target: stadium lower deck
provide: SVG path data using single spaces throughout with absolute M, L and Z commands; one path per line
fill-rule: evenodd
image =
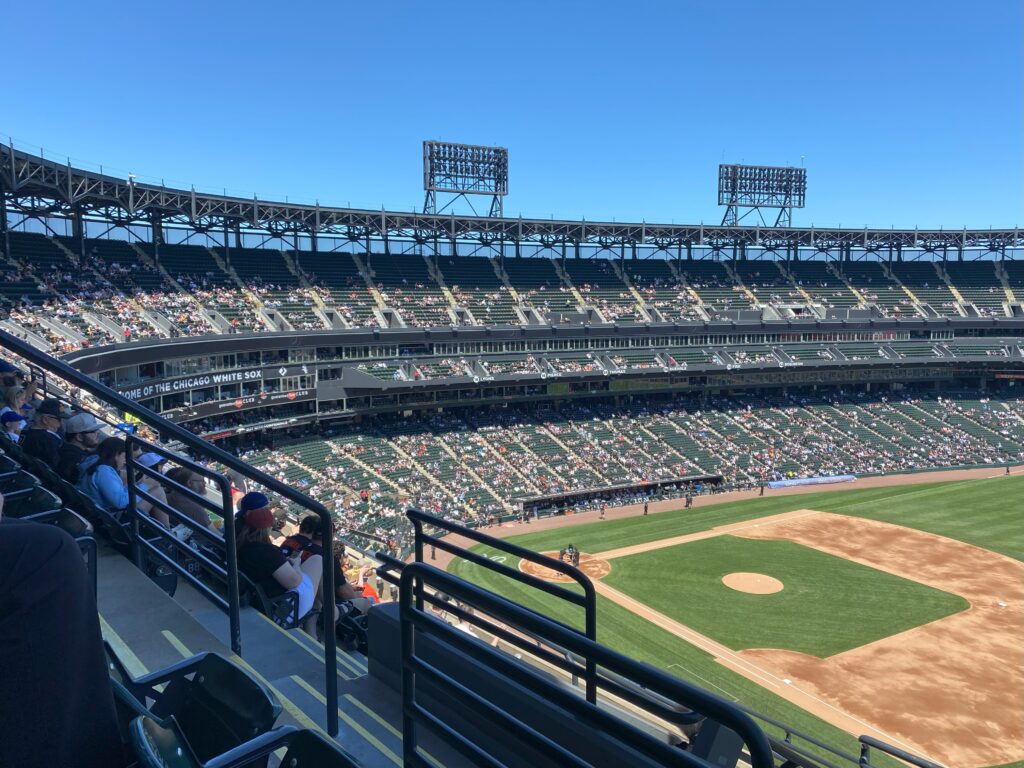
M 1018 397 L 921 390 L 896 394 L 800 392 L 701 397 L 653 398 L 629 407 L 607 402 L 519 407 L 489 411 L 463 409 L 421 419 L 376 417 L 353 427 L 324 427 L 322 436 L 310 437 L 306 428 L 293 430 L 299 437 L 267 435 L 256 443 L 272 441 L 275 447 L 242 453 L 247 462 L 319 499 L 336 512 L 339 526 L 353 534 L 360 531 L 383 537 L 404 536 L 403 509 L 408 505 L 473 524 L 516 513 L 517 501 L 629 485 L 632 489 L 594 497 L 625 501 L 646 496 L 642 485 L 687 476 L 722 475 L 722 489 L 754 487 L 766 480 L 849 474 L 862 476 L 1024 461 L 1024 400 Z M 687 484 L 661 489 L 656 495 L 683 494 Z

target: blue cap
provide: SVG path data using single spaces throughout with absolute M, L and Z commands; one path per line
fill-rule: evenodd
M 17 421 L 25 422 L 27 419 L 15 411 L 11 410 L 3 413 L 0 417 L 0 424 L 6 425 L 12 422 Z
M 265 494 L 256 491 L 252 491 L 243 496 L 239 503 L 239 511 L 244 513 L 250 510 L 259 509 L 269 506 L 269 499 Z
M 19 369 L 10 363 L 4 360 L 0 360 L 0 374 L 5 373 L 13 373 L 18 372 Z

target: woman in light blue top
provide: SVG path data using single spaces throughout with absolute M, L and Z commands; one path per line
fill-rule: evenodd
M 79 482 L 79 489 L 88 496 L 100 507 L 112 513 L 120 513 L 127 508 L 129 499 L 124 470 L 126 449 L 124 439 L 116 437 L 108 437 L 99 444 L 95 460 L 87 468 L 83 468 L 82 476 Z
M 81 476 L 77 487 L 100 507 L 119 517 L 128 508 L 129 496 L 125 472 L 126 446 L 124 439 L 110 436 L 99 443 L 96 454 L 85 459 L 80 466 Z M 167 527 L 169 522 L 166 512 L 145 498 L 137 496 L 137 509 Z M 137 489 L 146 492 L 159 502 L 166 503 L 166 494 L 161 484 L 147 477 L 136 484 Z

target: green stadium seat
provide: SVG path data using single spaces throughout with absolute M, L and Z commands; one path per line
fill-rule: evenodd
M 118 698 L 118 708 L 120 717 L 144 715 L 164 724 L 172 718 L 185 736 L 192 752 L 204 762 L 270 730 L 282 709 L 270 691 L 243 670 L 218 654 L 210 653 L 198 655 L 166 669 L 135 679 L 130 676 L 110 646 L 106 645 L 108 665 Z
M 5 494 L 4 515 L 12 518 L 31 519 L 59 510 L 62 506 L 59 498 L 49 491 L 38 485 L 30 489 L 29 493 L 10 500 Z
M 265 759 L 270 753 L 285 746 L 287 750 L 279 765 L 289 768 L 358 768 L 359 764 L 343 749 L 312 731 L 296 729 L 290 726 L 281 727 L 208 761 L 199 761 L 173 717 L 163 724 L 150 717 L 140 716 L 131 723 L 131 740 L 140 768 L 241 768 Z

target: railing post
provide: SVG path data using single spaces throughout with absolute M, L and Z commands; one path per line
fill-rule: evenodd
M 225 555 L 227 583 L 230 643 L 233 652 L 242 657 L 240 619 L 240 604 L 237 556 L 236 533 L 230 481 L 224 475 L 219 475 L 217 482 L 221 494 L 223 519 L 223 534 L 225 542 Z
M 125 458 L 126 480 L 128 499 L 128 504 L 124 514 L 128 516 L 130 524 L 130 543 L 133 560 L 137 568 L 145 573 L 142 548 L 139 542 L 141 536 L 139 519 L 136 508 L 138 502 L 137 491 L 135 484 L 135 464 L 132 452 L 135 439 L 132 433 L 126 433 L 125 440 Z
M 321 504 L 316 512 L 320 519 L 322 542 L 322 561 L 323 570 L 321 583 L 324 602 L 324 645 L 326 715 L 327 732 L 333 737 L 337 735 L 339 730 L 338 714 L 337 665 L 335 623 L 336 597 L 334 559 L 334 543 L 333 522 L 330 512 Z
M 861 741 L 859 764 L 860 768 L 870 768 L 870 747 Z

